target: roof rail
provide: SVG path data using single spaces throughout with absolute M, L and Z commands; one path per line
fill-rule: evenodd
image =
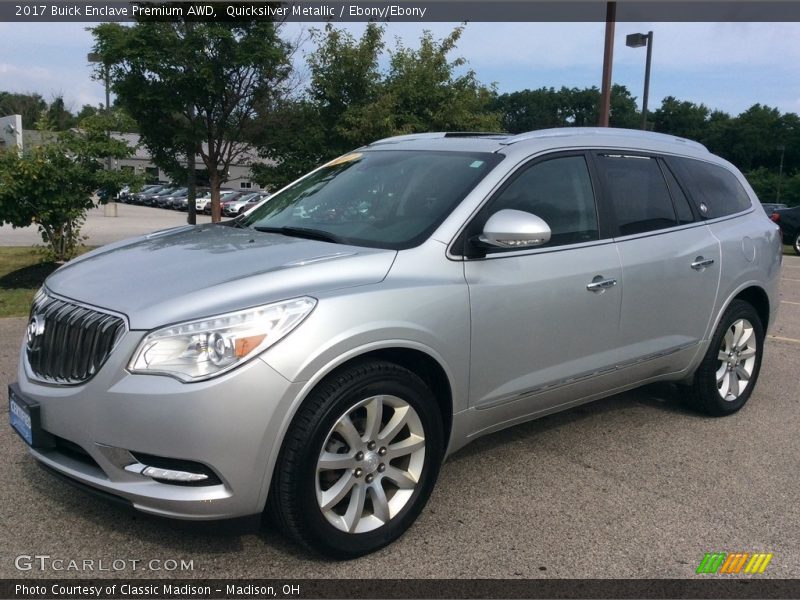
M 564 127 L 557 128 L 537 130 L 519 134 L 500 142 L 504 145 L 509 145 L 528 140 L 557 137 L 592 135 L 600 137 L 620 137 L 656 141 L 664 143 L 676 143 L 708 152 L 707 148 L 698 142 L 675 136 L 659 133 L 628 129 L 597 127 Z
M 418 133 L 395 136 L 381 139 L 369 144 L 369 146 L 390 143 L 394 143 L 417 140 L 443 138 L 458 138 L 481 137 L 501 139 L 507 139 L 509 134 L 497 132 L 432 132 L 428 133 Z

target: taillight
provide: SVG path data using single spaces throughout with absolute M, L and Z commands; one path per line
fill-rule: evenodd
M 773 212 L 770 216 L 770 218 L 773 222 L 778 223 L 780 219 L 780 214 L 776 212 Z

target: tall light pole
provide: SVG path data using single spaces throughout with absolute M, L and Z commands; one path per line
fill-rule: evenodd
M 776 202 L 780 202 L 781 191 L 782 177 L 783 168 L 784 162 L 785 144 L 781 144 L 776 147 L 781 153 L 780 160 L 778 180 L 776 198 Z
M 88 63 L 99 63 L 103 65 L 103 76 L 105 88 L 105 108 L 106 116 L 110 117 L 110 92 L 109 69 L 108 64 L 104 61 L 99 53 L 92 52 L 86 55 Z M 111 204 L 106 204 L 105 216 L 117 216 L 117 205 L 111 197 Z M 112 158 L 109 154 L 106 161 L 106 167 L 108 171 L 112 171 Z M 110 146 L 111 135 L 110 122 L 107 118 L 107 138 Z
M 103 64 L 103 76 L 105 88 L 105 109 L 107 116 L 110 112 L 110 97 L 109 74 L 108 66 L 102 59 L 99 53 L 92 52 L 87 55 L 88 62 L 93 63 L 99 63 Z M 107 168 L 110 172 L 112 168 L 112 159 L 110 155 L 107 159 Z M 111 134 L 110 129 L 106 131 L 108 139 L 110 140 Z
M 613 45 L 615 28 L 616 8 L 616 2 L 608 2 L 606 16 L 605 41 L 601 96 L 598 125 L 601 127 L 609 127 L 610 100 L 612 80 Z
M 647 34 L 637 33 L 626 35 L 626 46 L 633 48 L 647 46 L 644 88 L 642 110 L 642 122 L 641 126 L 642 130 L 647 130 L 647 112 L 649 92 L 653 38 L 653 31 L 649 31 Z

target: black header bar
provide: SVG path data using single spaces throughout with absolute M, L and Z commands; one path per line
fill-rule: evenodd
M 144 18 L 165 21 L 185 19 L 202 21 L 245 20 L 270 20 L 282 22 L 466 22 L 599 22 L 605 20 L 606 2 L 599 0 L 443 0 L 323 1 L 311 0 L 280 2 L 232 2 L 213 0 L 205 2 L 134 2 L 118 0 L 81 1 L 44 0 L 29 2 L 2 0 L 0 4 L 0 22 L 125 22 Z M 800 0 L 681 0 L 677 1 L 647 0 L 622 1 L 617 2 L 616 21 L 624 22 L 800 22 Z

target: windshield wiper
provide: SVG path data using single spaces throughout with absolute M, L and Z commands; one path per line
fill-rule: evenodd
M 253 228 L 260 232 L 271 233 L 277 233 L 292 237 L 297 237 L 325 241 L 339 244 L 344 243 L 341 238 L 326 231 L 315 229 L 300 227 L 285 226 L 281 227 L 260 227 L 258 226 Z

